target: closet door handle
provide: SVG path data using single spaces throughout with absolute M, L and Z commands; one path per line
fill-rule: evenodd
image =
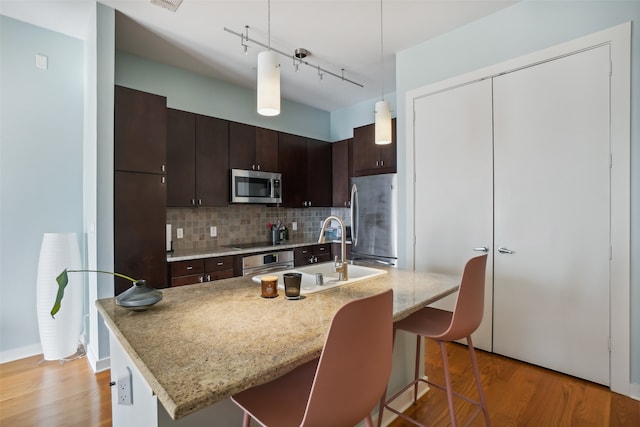
M 484 246 L 480 247 L 477 247 L 473 248 L 473 251 L 487 253 L 489 251 L 488 247 Z
M 499 253 L 506 254 L 512 254 L 515 252 L 507 248 L 503 247 L 499 247 L 498 250 Z

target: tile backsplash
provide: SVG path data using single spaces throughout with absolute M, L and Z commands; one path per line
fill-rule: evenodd
M 277 207 L 270 207 L 259 205 L 243 204 L 217 208 L 167 208 L 167 223 L 172 225 L 173 250 L 197 250 L 215 246 L 226 246 L 242 243 L 265 242 L 270 240 L 269 223 L 276 223 L 279 219 L 289 230 L 290 239 L 314 240 L 318 238 L 321 223 L 328 215 L 335 215 L 341 218 L 349 225 L 349 209 L 339 208 L 302 208 L 298 209 Z M 217 229 L 217 237 L 210 237 L 210 229 L 214 225 Z M 177 239 L 177 228 L 183 229 L 183 238 Z M 297 230 L 293 231 L 292 222 L 297 222 Z

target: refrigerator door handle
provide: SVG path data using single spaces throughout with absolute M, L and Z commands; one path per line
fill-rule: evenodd
M 351 214 L 352 236 L 352 243 L 354 247 L 357 244 L 358 230 L 358 225 L 356 221 L 358 204 L 357 201 L 357 188 L 356 184 L 352 184 L 350 199 L 351 208 L 350 212 Z

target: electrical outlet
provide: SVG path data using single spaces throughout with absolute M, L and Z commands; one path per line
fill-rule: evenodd
M 216 237 L 217 235 L 217 227 L 215 226 L 211 226 L 210 229 L 210 236 L 212 237 Z
M 184 236 L 183 230 L 182 228 L 178 228 L 176 229 L 177 237 L 178 239 L 182 239 Z
M 130 368 L 126 367 L 128 373 L 118 379 L 117 382 L 118 404 L 123 405 L 131 406 L 133 404 L 132 395 L 132 374 Z
M 292 222 L 292 231 L 296 231 L 297 229 L 297 222 Z

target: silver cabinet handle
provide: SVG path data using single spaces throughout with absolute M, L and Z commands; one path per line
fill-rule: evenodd
M 499 247 L 498 250 L 499 253 L 506 254 L 512 254 L 515 252 L 507 248 L 503 247 Z
M 481 252 L 487 253 L 489 251 L 488 247 L 484 246 L 480 247 L 476 247 L 472 249 L 474 250 L 472 251 Z

